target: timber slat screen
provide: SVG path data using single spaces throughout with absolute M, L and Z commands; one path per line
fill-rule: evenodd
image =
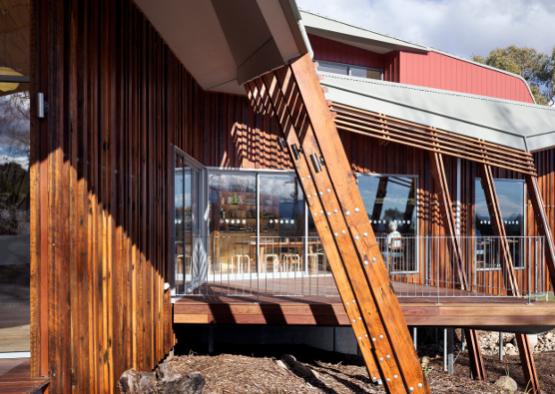
M 451 249 L 455 255 L 456 269 L 461 289 L 468 290 L 468 279 L 466 275 L 463 253 L 460 240 L 457 236 L 455 222 L 452 210 L 453 204 L 449 188 L 445 166 L 442 154 L 437 152 L 431 152 L 432 172 L 439 187 L 440 192 L 439 197 L 440 207 L 444 218 L 448 236 L 451 242 Z M 482 380 L 486 379 L 486 368 L 480 350 L 480 346 L 479 339 L 475 330 L 469 329 L 465 329 L 465 335 L 468 346 L 470 363 L 473 376 L 477 379 Z
M 506 289 L 508 294 L 520 295 L 520 290 L 517 283 L 512 256 L 501 214 L 500 205 L 491 168 L 488 164 L 483 164 L 482 168 L 481 180 L 485 193 L 486 200 L 493 225 L 494 232 L 500 237 L 501 243 L 501 265 L 504 272 L 504 278 Z M 538 376 L 533 355 L 533 350 L 527 335 L 517 333 L 515 335 L 525 379 L 528 382 L 527 387 L 533 394 L 541 394 Z
M 438 152 L 448 156 L 464 158 L 468 160 L 510 170 L 524 174 L 535 175 L 536 171 L 532 157 L 528 152 L 487 142 L 482 140 L 452 133 L 416 123 L 369 111 L 362 110 L 341 104 L 333 102 L 332 109 L 336 114 L 335 121 L 339 129 L 361 134 L 389 142 L 397 143 L 421 149 Z
M 316 74 L 315 66 L 309 56 L 305 55 L 288 66 L 249 83 L 246 87 L 253 107 L 263 113 L 274 114 L 278 119 L 299 179 L 303 187 L 308 205 L 329 260 L 331 269 L 360 346 L 365 353 L 372 352 L 374 360 L 365 359 L 371 378 L 377 366 L 383 382 L 389 392 L 399 393 L 414 392 L 430 392 L 420 364 L 398 301 L 390 285 L 389 276 L 373 231 L 368 221 L 366 211 L 353 174 Z

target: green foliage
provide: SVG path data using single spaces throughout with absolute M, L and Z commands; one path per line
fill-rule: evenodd
M 474 56 L 472 60 L 520 75 L 529 83 L 533 95 L 537 103 L 545 105 L 551 104 L 555 95 L 555 47 L 551 55 L 539 52 L 532 48 L 522 48 L 514 46 L 510 46 L 506 48 L 500 48 L 492 50 L 486 57 L 480 56 Z

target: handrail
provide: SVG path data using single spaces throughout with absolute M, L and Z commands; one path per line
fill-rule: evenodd
M 287 236 L 267 235 L 259 237 L 242 233 L 229 233 L 189 239 L 189 245 L 176 244 L 176 294 L 210 294 L 210 286 L 218 287 L 220 292 L 231 295 L 244 294 L 255 294 L 301 296 L 337 296 L 330 270 L 318 236 Z M 398 297 L 434 298 L 437 302 L 446 297 L 513 297 L 506 292 L 499 254 L 500 238 L 495 236 L 459 236 L 469 288 L 463 291 L 454 265 L 448 236 L 386 236 L 378 233 L 377 239 Z M 521 298 L 531 302 L 544 298 L 547 293 L 545 259 L 545 238 L 540 236 L 517 236 L 508 238 L 520 288 L 522 292 Z

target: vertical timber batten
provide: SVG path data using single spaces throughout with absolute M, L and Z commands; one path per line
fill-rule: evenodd
M 322 226 L 318 229 L 329 233 L 320 237 L 329 241 L 333 240 L 339 252 L 355 296 L 354 300 L 362 314 L 355 320 L 363 321 L 370 335 L 375 362 L 378 366 L 383 381 L 389 392 L 399 393 L 410 392 L 430 392 L 416 354 L 409 332 L 397 299 L 391 287 L 389 276 L 367 216 L 356 182 L 319 82 L 314 65 L 309 56 L 305 55 L 286 67 L 274 73 L 274 79 L 267 81 L 268 87 L 278 85 L 270 93 L 263 82 L 257 82 L 256 97 L 251 94 L 251 101 L 256 109 L 275 113 L 284 131 L 295 134 L 298 146 L 290 145 L 293 161 L 304 189 L 308 191 L 314 188 L 315 192 L 306 196 L 311 213 L 315 218 L 322 217 L 327 221 L 329 228 Z M 274 111 L 268 111 L 268 100 L 272 101 Z M 318 205 L 310 200 L 318 200 L 322 208 L 319 212 L 316 208 Z M 335 281 L 342 278 L 334 272 Z M 305 176 L 307 166 L 311 173 Z M 293 139 L 286 133 L 289 142 Z M 299 163 L 304 163 L 302 170 Z
M 431 152 L 432 172 L 440 191 L 440 195 L 439 200 L 442 213 L 444 218 L 448 236 L 451 242 L 451 248 L 455 258 L 457 266 L 456 267 L 460 283 L 461 289 L 468 290 L 468 279 L 464 267 L 464 263 L 462 249 L 459 238 L 456 231 L 455 221 L 452 210 L 452 200 L 447 179 L 443 155 L 437 152 Z M 485 365 L 480 350 L 480 346 L 479 339 L 475 330 L 471 329 L 465 329 L 465 335 L 468 345 L 471 370 L 474 378 L 480 380 L 485 380 L 487 376 Z
M 499 237 L 504 284 L 506 288 L 507 293 L 516 296 L 521 295 L 516 278 L 512 257 L 503 221 L 491 167 L 484 163 L 481 168 L 481 180 L 483 187 L 490 216 L 495 234 Z M 521 334 L 517 333 L 515 335 L 525 379 L 527 380 L 527 387 L 533 394 L 540 394 L 541 392 L 538 375 L 533 356 L 533 350 L 526 334 Z
M 533 175 L 526 175 L 526 180 L 528 195 L 531 202 L 540 236 L 544 236 L 545 242 L 545 246 L 546 264 L 548 268 L 552 288 L 555 289 L 555 242 L 552 230 L 550 226 L 544 203 L 541 196 L 540 189 L 539 189 L 537 176 Z

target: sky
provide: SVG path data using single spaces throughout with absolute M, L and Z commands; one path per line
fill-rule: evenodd
M 477 55 L 486 55 L 491 49 L 513 45 L 528 47 L 550 54 L 555 44 L 553 29 L 555 22 L 555 0 L 296 0 L 299 8 L 371 30 L 467 58 Z

